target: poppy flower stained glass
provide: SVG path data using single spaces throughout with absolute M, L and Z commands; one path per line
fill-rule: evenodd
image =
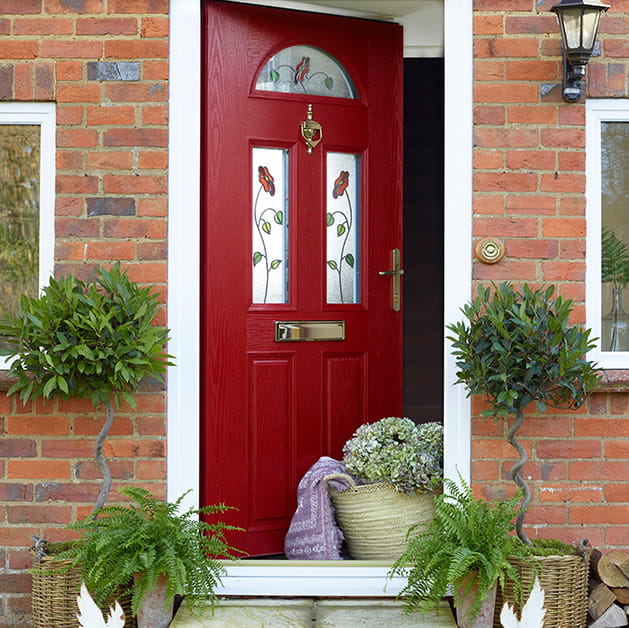
M 281 50 L 270 58 L 259 73 L 255 87 L 256 90 L 307 95 L 316 95 L 352 99 L 357 99 L 358 95 L 351 77 L 340 62 L 333 56 L 321 49 L 312 46 L 296 45 Z
M 252 259 L 252 303 L 288 303 L 288 232 L 287 227 L 288 217 L 287 188 L 288 153 L 286 149 L 256 147 L 252 148 Z
M 360 186 L 360 156 L 355 154 L 328 152 L 327 157 L 327 194 L 325 222 L 326 226 L 326 267 L 327 303 L 360 303 Z

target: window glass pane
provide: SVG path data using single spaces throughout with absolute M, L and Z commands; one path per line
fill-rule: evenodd
M 360 303 L 360 196 L 360 155 L 328 152 L 327 156 L 326 207 L 326 243 L 327 303 Z
M 629 303 L 625 303 L 629 297 L 627 287 L 629 283 L 629 207 L 627 203 L 629 198 L 629 122 L 601 122 L 601 196 L 602 218 L 602 308 L 603 315 L 601 340 L 603 351 L 629 351 L 629 316 L 626 312 Z
M 328 96 L 355 99 L 357 95 L 352 79 L 337 59 L 320 49 L 310 46 L 297 45 L 283 49 L 270 59 L 259 74 L 256 86 L 256 90 L 278 92 Z
M 253 147 L 252 152 L 252 225 L 253 303 L 288 303 L 288 149 Z
M 40 132 L 40 125 L 0 124 L 0 307 L 12 315 L 16 315 L 21 294 L 36 296 L 38 292 L 39 250 L 39 222 Z

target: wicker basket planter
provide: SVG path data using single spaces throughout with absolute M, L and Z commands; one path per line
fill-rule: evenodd
M 539 580 L 545 596 L 544 606 L 547 610 L 544 622 L 544 628 L 585 628 L 587 619 L 588 597 L 587 586 L 588 580 L 589 558 L 575 555 L 539 557 L 540 565 Z M 505 588 L 498 591 L 493 628 L 501 628 L 499 615 L 506 600 L 520 612 L 520 606 L 515 601 L 513 583 L 507 580 Z M 532 587 L 534 576 L 533 566 L 529 563 L 517 559 L 510 562 L 514 565 L 520 574 L 523 588 Z
M 80 588 L 81 577 L 79 568 L 71 566 L 71 561 L 57 561 L 49 556 L 37 557 L 35 550 L 32 550 L 32 628 L 79 628 L 77 598 Z M 136 622 L 131 615 L 131 603 L 130 596 L 116 596 L 124 611 L 126 618 L 125 626 L 129 628 L 135 628 Z M 105 604 L 100 606 L 104 612 L 109 612 L 109 606 L 114 604 L 112 599 Z
M 432 494 L 418 492 L 411 494 L 400 493 L 391 484 L 386 482 L 361 485 L 357 485 L 350 476 L 343 474 L 332 474 L 324 478 L 335 509 L 337 522 L 344 534 L 350 555 L 356 560 L 368 560 L 373 559 L 396 560 L 407 548 L 406 536 L 410 527 L 419 524 L 426 524 L 434 518 L 434 499 Z M 345 491 L 335 490 L 327 482 L 339 478 L 350 485 Z

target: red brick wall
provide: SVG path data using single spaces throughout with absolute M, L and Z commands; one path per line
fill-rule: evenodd
M 560 292 L 576 300 L 574 321 L 584 322 L 585 274 L 585 102 L 566 104 L 561 97 L 560 35 L 554 14 L 549 11 L 555 0 L 474 0 L 474 30 L 474 239 L 491 236 L 505 240 L 506 258 L 493 266 L 474 261 L 474 278 L 477 282 L 493 280 L 556 284 Z M 533 504 L 526 518 L 529 535 L 573 540 L 587 536 L 593 544 L 604 547 L 629 547 L 629 373 L 609 373 L 616 385 L 606 385 L 577 412 L 528 412 L 520 434 L 531 460 L 523 469 L 523 476 L 532 478 Z M 588 64 L 587 97 L 629 97 L 629 0 L 613 0 L 611 10 L 602 17 L 599 37 L 601 53 Z M 506 423 L 478 417 L 481 401 L 475 400 L 472 428 L 473 482 L 485 497 L 515 490 L 508 473 L 517 456 L 505 439 Z
M 74 271 L 84 277 L 94 265 L 121 260 L 133 280 L 157 285 L 165 299 L 166 265 L 168 42 L 168 0 L 0 0 L 0 101 L 57 101 L 56 274 Z M 102 414 L 95 413 L 89 402 L 22 404 L 0 392 L 0 627 L 25 625 L 30 608 L 30 581 L 27 573 L 29 536 L 34 533 L 53 540 L 63 536 L 62 525 L 88 513 L 98 491 L 99 474 L 91 460 L 95 436 L 102 424 Z M 110 461 L 115 489 L 127 484 L 144 485 L 160 496 L 165 496 L 165 391 L 160 387 L 139 393 L 137 413 L 124 406 L 118 413 L 105 451 Z

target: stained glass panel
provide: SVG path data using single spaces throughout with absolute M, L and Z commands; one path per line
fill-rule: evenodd
M 252 152 L 252 254 L 253 276 L 252 297 L 253 303 L 288 303 L 288 149 L 253 147 Z
M 280 51 L 270 59 L 259 74 L 256 84 L 256 90 L 277 92 L 327 96 L 354 99 L 358 97 L 352 79 L 340 62 L 330 54 L 318 48 L 310 46 L 298 45 L 286 48 Z
M 360 156 L 355 154 L 330 152 L 327 155 L 326 180 L 326 244 L 327 303 L 360 303 L 360 181 Z

